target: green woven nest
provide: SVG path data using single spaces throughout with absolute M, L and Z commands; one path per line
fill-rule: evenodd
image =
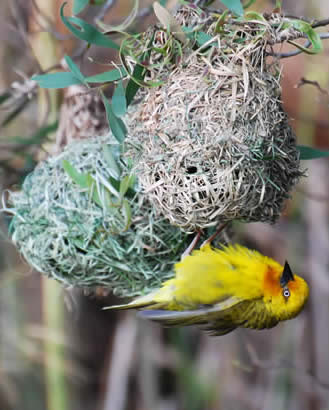
M 112 152 L 117 153 L 117 162 L 121 170 L 121 179 L 130 174 L 129 161 L 124 162 L 119 159 L 118 146 L 107 139 L 95 139 L 70 145 L 63 153 L 40 164 L 26 179 L 20 192 L 10 192 L 9 200 L 10 206 L 9 211 L 14 215 L 11 226 L 12 232 L 12 239 L 29 264 L 39 271 L 59 281 L 67 286 L 78 286 L 89 287 L 99 285 L 106 286 L 119 296 L 132 296 L 141 294 L 159 286 L 162 281 L 173 275 L 173 264 L 179 260 L 182 252 L 188 245 L 186 235 L 177 228 L 169 225 L 165 218 L 157 216 L 145 196 L 129 188 L 125 197 L 126 205 L 109 206 L 109 192 L 104 188 L 111 180 L 114 186 L 113 175 L 104 146 L 110 147 Z M 63 168 L 63 160 L 67 161 L 80 175 L 88 173 L 95 182 L 92 189 L 84 189 L 77 185 Z M 102 206 L 95 201 L 95 189 Z
M 143 101 L 129 113 L 127 120 L 130 132 L 131 152 L 136 157 L 135 167 L 141 186 L 154 208 L 173 224 L 188 232 L 211 227 L 230 220 L 249 222 L 259 221 L 273 223 L 278 219 L 291 190 L 302 174 L 299 165 L 299 155 L 293 133 L 281 103 L 280 92 L 280 69 L 277 62 L 266 60 L 268 42 L 278 35 L 270 23 L 226 25 L 220 34 L 215 33 L 217 18 L 205 14 L 201 16 L 193 8 L 185 7 L 175 17 L 184 25 L 201 25 L 203 36 L 207 37 L 206 45 L 198 48 L 185 49 L 180 62 L 169 74 L 162 86 L 144 90 Z

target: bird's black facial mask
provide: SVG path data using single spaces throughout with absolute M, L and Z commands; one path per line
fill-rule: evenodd
M 294 279 L 294 277 L 290 267 L 287 261 L 286 260 L 284 267 L 280 280 L 280 283 L 281 287 L 285 287 L 288 283 L 289 281 L 293 281 Z

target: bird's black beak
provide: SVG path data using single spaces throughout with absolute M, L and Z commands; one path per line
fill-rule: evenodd
M 287 285 L 289 281 L 290 281 L 294 280 L 294 277 L 290 267 L 287 261 L 286 260 L 284 267 L 280 280 L 280 284 L 282 288 L 283 287 Z

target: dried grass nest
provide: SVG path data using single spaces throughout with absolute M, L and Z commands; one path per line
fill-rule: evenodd
M 277 62 L 266 58 L 268 45 L 278 34 L 269 22 L 233 25 L 225 24 L 220 34 L 215 33 L 216 18 L 206 14 L 201 15 L 193 8 L 185 7 L 175 16 L 182 25 L 202 31 L 202 35 L 208 39 L 203 46 L 186 48 L 178 63 L 161 86 L 143 90 L 143 101 L 129 112 L 127 119 L 130 132 L 129 151 L 135 158 L 135 169 L 143 190 L 155 210 L 174 224 L 188 233 L 234 219 L 246 222 L 259 221 L 274 223 L 280 215 L 285 201 L 302 173 L 299 167 L 299 155 L 292 130 L 282 106 L 280 94 L 280 70 Z
M 109 146 L 116 156 L 123 177 L 130 174 L 130 162 L 121 160 L 118 153 L 118 147 L 111 139 L 97 138 L 86 141 L 74 142 L 62 153 L 43 162 L 26 178 L 21 191 L 9 193 L 9 210 L 13 215 L 11 226 L 12 239 L 29 264 L 39 271 L 59 281 L 67 286 L 92 287 L 98 285 L 106 286 L 119 296 L 130 296 L 139 295 L 159 286 L 162 281 L 173 275 L 173 264 L 178 261 L 183 250 L 188 246 L 187 235 L 177 228 L 171 225 L 161 216 L 157 216 L 144 195 L 129 189 L 125 198 L 126 206 L 109 206 L 109 195 L 104 188 L 113 177 L 108 158 L 104 153 L 104 146 Z M 63 160 L 67 161 L 80 173 L 89 173 L 95 181 L 92 191 L 84 189 L 77 185 L 63 168 Z M 103 206 L 93 200 L 91 193 L 96 190 Z

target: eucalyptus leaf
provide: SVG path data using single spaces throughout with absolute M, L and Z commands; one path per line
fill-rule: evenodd
M 111 82 L 119 80 L 119 79 L 127 76 L 127 71 L 122 67 L 119 69 L 115 69 L 111 70 L 91 76 L 85 78 L 85 81 L 89 83 L 100 83 Z
M 321 158 L 325 157 L 329 157 L 329 151 L 321 150 L 314 148 L 310 146 L 301 145 L 297 145 L 297 149 L 299 150 L 300 154 L 300 159 L 303 160 L 309 160 Z
M 137 92 L 140 87 L 140 83 L 144 78 L 146 74 L 147 70 L 144 66 L 138 63 L 136 63 L 133 72 L 129 81 L 126 87 L 126 98 L 127 106 L 129 106 L 133 100 L 133 99 Z M 147 50 L 142 56 L 140 60 L 140 62 L 144 61 L 144 60 L 148 59 L 151 53 L 152 45 L 154 38 L 154 34 L 153 34 L 150 39 L 147 45 Z
M 137 63 L 134 68 L 133 72 L 129 81 L 126 87 L 126 101 L 128 106 L 129 106 L 137 92 L 140 87 L 141 86 L 137 83 L 143 79 L 146 73 L 146 68 L 141 65 Z M 139 81 L 135 81 L 136 78 Z
M 221 0 L 224 5 L 231 11 L 235 14 L 239 16 L 242 16 L 244 13 L 243 7 L 240 0 Z
M 287 41 L 295 46 L 295 47 L 308 54 L 317 54 L 323 51 L 323 46 L 322 41 L 319 34 L 312 28 L 311 24 L 301 20 L 293 19 L 286 22 L 283 27 L 287 27 L 291 26 L 295 29 L 305 34 L 312 45 L 312 48 L 307 48 L 296 42 L 291 40 Z
M 32 80 L 36 81 L 41 88 L 54 89 L 65 88 L 72 85 L 83 84 L 83 82 L 78 79 L 72 72 L 60 72 L 56 73 L 52 73 L 39 75 L 33 75 Z
M 127 108 L 127 103 L 125 93 L 125 91 L 122 80 L 120 81 L 119 81 L 114 91 L 112 98 L 112 105 L 113 111 L 116 117 L 121 117 L 125 115 Z
M 61 7 L 60 12 L 60 16 L 63 23 L 73 35 L 80 39 L 85 41 L 90 44 L 94 44 L 100 46 L 111 48 L 118 50 L 120 49 L 119 45 L 112 41 L 107 36 L 100 32 L 94 27 L 80 18 L 72 16 L 73 17 L 68 17 L 64 16 L 64 8 L 67 3 L 65 2 Z
M 214 42 L 211 42 L 211 41 L 213 38 L 214 37 L 204 32 L 200 31 L 196 33 L 196 41 L 199 47 L 201 47 L 207 43 L 208 42 L 210 43 L 206 45 L 208 46 L 211 46 L 217 44 L 214 40 Z
M 85 83 L 85 78 L 78 67 L 69 56 L 65 55 L 64 58 L 67 65 L 71 72 L 81 83 Z
M 127 132 L 124 122 L 114 114 L 114 112 L 112 106 L 102 91 L 102 97 L 104 105 L 106 110 L 107 118 L 109 125 L 110 128 L 114 136 L 120 144 L 123 142 L 126 136 Z

